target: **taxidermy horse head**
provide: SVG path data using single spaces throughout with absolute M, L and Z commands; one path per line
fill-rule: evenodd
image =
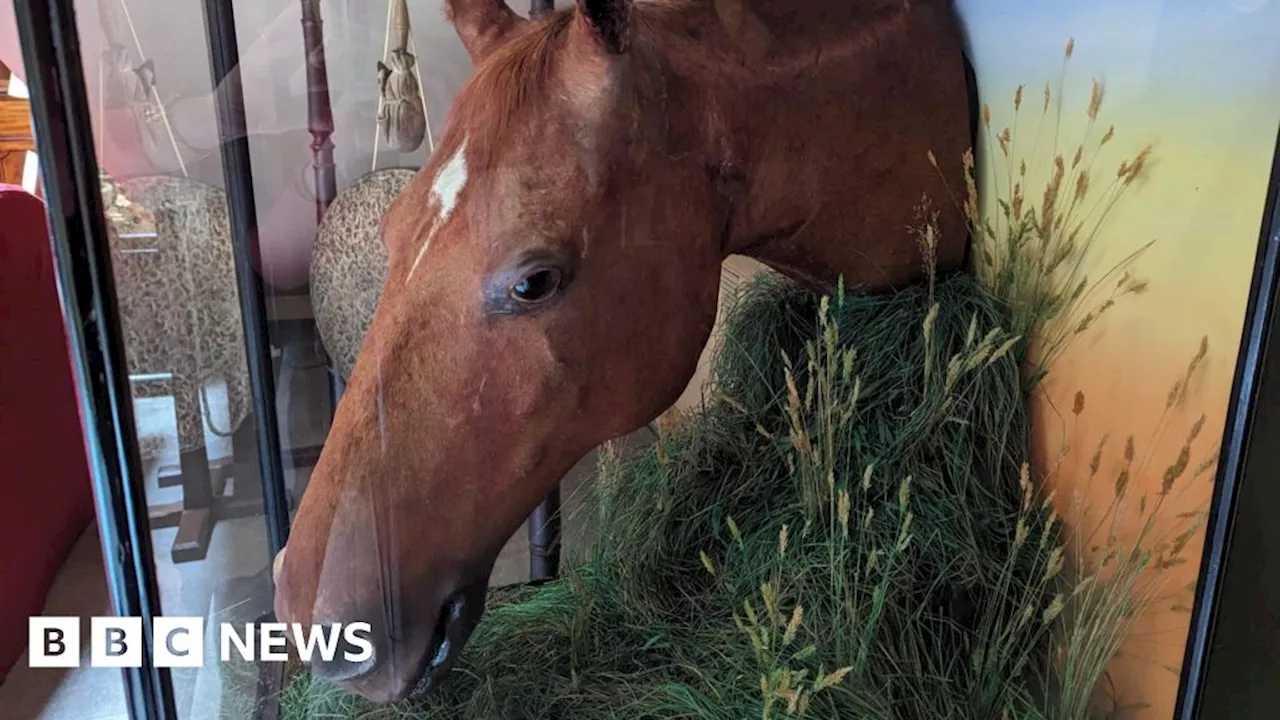
M 498 0 L 446 0 L 451 19 L 474 63 L 474 73 L 458 94 L 433 155 L 388 209 L 380 227 L 389 258 L 384 290 L 276 569 L 276 614 L 282 622 L 328 624 L 371 623 L 373 652 L 362 661 L 312 661 L 312 672 L 378 702 L 429 691 L 452 666 L 482 614 L 490 572 L 500 550 L 547 492 L 593 447 L 638 429 L 670 406 L 690 381 L 716 316 L 720 265 L 728 254 L 749 255 L 818 291 L 843 277 L 849 288 L 888 289 L 921 277 L 927 255 L 942 273 L 962 264 L 967 240 L 965 217 L 953 199 L 964 192 L 962 157 L 971 144 L 971 105 L 959 28 L 948 0 L 577 0 L 577 6 L 525 20 Z M 923 198 L 938 229 L 932 249 L 924 253 L 914 232 Z

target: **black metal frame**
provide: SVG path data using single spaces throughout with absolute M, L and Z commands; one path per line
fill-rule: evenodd
M 1183 666 L 1175 717 L 1180 720 L 1202 717 L 1238 720 L 1274 717 L 1280 700 L 1280 628 L 1275 619 L 1280 612 L 1280 525 L 1274 517 L 1280 505 L 1280 367 L 1280 236 L 1280 133 L 1278 129 L 1254 272 L 1213 495 L 1197 591 Z
M 259 461 L 270 550 L 272 558 L 284 547 L 290 527 L 290 511 L 285 484 L 276 406 L 276 393 L 262 281 L 254 269 L 254 262 L 260 259 L 259 238 L 241 80 L 233 3 L 227 0 L 202 0 L 226 194 L 249 378 L 256 428 Z
M 13 0 L 22 44 L 59 287 L 80 401 L 109 591 L 116 614 L 140 616 L 150 646 L 150 619 L 160 612 L 142 471 L 114 284 L 73 0 Z M 1177 720 L 1202 717 L 1269 718 L 1280 703 L 1280 685 L 1270 681 L 1280 669 L 1280 626 L 1273 621 L 1280 608 L 1280 524 L 1272 520 L 1273 508 L 1280 508 L 1280 443 L 1265 441 L 1280 432 L 1280 143 L 1278 136 L 1206 539 L 1204 558 L 1178 695 Z M 284 485 L 262 285 L 251 260 L 258 258 L 257 231 L 232 7 L 226 0 L 203 0 L 235 253 L 271 547 L 275 553 L 288 537 L 289 511 Z M 131 717 L 166 720 L 177 717 L 168 669 L 155 668 L 145 647 L 143 668 L 122 670 Z M 558 490 L 553 492 L 530 518 L 531 571 L 534 580 L 555 576 L 559 558 Z M 317 136 L 317 181 L 331 189 L 331 163 L 325 164 L 332 118 Z M 318 12 L 303 19 L 308 45 L 314 45 L 319 25 Z M 312 96 L 316 114 L 328 115 L 327 89 Z M 531 0 L 531 16 L 550 9 L 548 0 Z M 314 10 L 314 0 L 302 0 L 304 8 Z

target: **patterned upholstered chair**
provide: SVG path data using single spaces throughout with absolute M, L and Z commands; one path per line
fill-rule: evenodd
M 394 198 L 415 174 L 413 170 L 396 168 L 380 170 L 366 175 L 342 192 L 327 211 L 318 231 L 312 254 L 310 289 L 318 333 L 338 375 L 345 381 L 349 378 L 366 331 L 379 301 L 386 271 L 387 255 L 378 232 L 381 217 Z
M 175 563 L 204 558 L 214 522 L 220 517 L 255 512 L 260 493 L 248 407 L 247 367 L 225 195 L 221 189 L 182 177 L 151 176 L 103 184 L 104 203 L 108 211 L 113 266 L 134 398 L 173 397 L 179 467 L 161 469 L 160 486 L 182 485 L 183 502 L 152 508 L 151 527 L 179 526 L 172 552 Z M 208 445 L 211 436 L 232 439 L 232 458 L 209 458 Z M 143 432 L 144 455 L 160 456 L 166 448 Z M 223 496 L 229 480 L 235 477 L 233 498 Z

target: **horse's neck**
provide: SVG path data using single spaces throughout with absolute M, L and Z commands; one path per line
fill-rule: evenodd
M 939 269 L 948 269 L 962 262 L 965 234 L 963 219 L 947 193 L 963 186 L 963 178 L 949 169 L 945 185 L 925 159 L 930 150 L 959 170 L 959 159 L 969 143 L 967 97 L 956 61 L 960 51 L 948 18 L 935 7 L 912 11 L 904 23 L 901 0 L 830 5 L 816 0 L 748 0 L 742 5 L 754 18 L 738 25 L 771 32 L 763 50 L 757 36 L 747 48 L 747 68 L 712 69 L 701 81 L 715 111 L 725 117 L 735 182 L 731 227 L 723 252 L 750 256 L 815 289 L 829 289 L 841 276 L 852 287 L 886 288 L 914 280 L 923 269 L 920 249 L 910 229 L 923 191 L 938 214 L 938 232 L 948 240 L 936 250 Z M 925 59 L 901 63 L 911 78 L 879 78 L 866 71 L 869 36 L 886 55 L 913 52 Z M 922 109 L 891 89 L 894 83 L 914 84 L 929 101 L 932 115 L 925 123 L 911 116 Z M 935 4 L 917 0 L 916 7 Z M 742 34 L 733 39 L 742 47 Z

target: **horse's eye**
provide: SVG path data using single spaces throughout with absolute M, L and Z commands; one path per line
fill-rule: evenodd
M 510 294 L 513 299 L 525 303 L 535 303 L 546 299 L 553 295 L 560 285 L 561 277 L 559 270 L 554 269 L 542 269 L 531 274 L 511 287 Z

